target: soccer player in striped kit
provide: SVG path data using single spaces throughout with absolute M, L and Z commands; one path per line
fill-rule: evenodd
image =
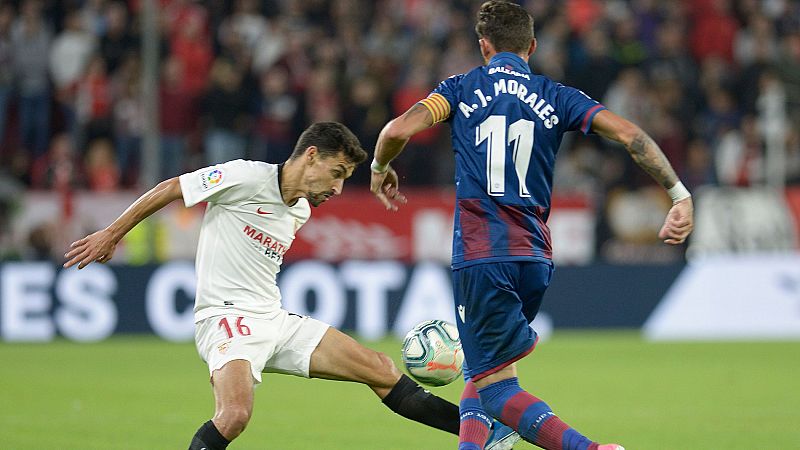
M 527 441 L 549 450 L 622 450 L 621 445 L 596 443 L 559 419 L 545 402 L 522 389 L 517 381 L 515 362 L 533 351 L 538 336 L 529 326 L 536 315 L 553 272 L 552 249 L 548 227 L 555 156 L 564 133 L 575 130 L 597 134 L 623 144 L 638 165 L 648 172 L 672 196 L 673 204 L 658 235 L 666 244 L 681 244 L 693 228 L 693 205 L 690 195 L 655 142 L 637 126 L 610 111 L 580 91 L 532 73 L 527 61 L 536 48 L 532 18 L 521 6 L 501 0 L 491 0 L 480 6 L 475 27 L 485 65 L 441 82 L 430 95 L 387 124 L 379 136 L 372 165 L 371 191 L 392 211 L 406 200 L 398 190 L 398 178 L 388 165 L 400 153 L 411 136 L 440 122 L 449 122 L 456 161 L 456 198 L 452 266 L 457 323 L 464 350 L 466 386 L 461 401 L 460 450 L 484 450 L 493 416 L 514 429 Z

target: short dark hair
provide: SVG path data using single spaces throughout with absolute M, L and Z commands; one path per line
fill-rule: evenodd
M 528 50 L 534 37 L 534 21 L 531 15 L 521 6 L 504 0 L 491 0 L 482 4 L 477 14 L 477 21 L 474 29 L 480 38 L 486 38 L 493 46 L 497 52 L 505 52 L 522 53 Z
M 358 139 L 347 127 L 340 123 L 336 122 L 317 122 L 308 127 L 300 136 L 296 144 L 290 159 L 295 159 L 301 156 L 308 147 L 316 146 L 321 157 L 334 157 L 342 153 L 346 160 L 357 165 L 365 161 L 367 157 L 367 152 L 362 148 Z

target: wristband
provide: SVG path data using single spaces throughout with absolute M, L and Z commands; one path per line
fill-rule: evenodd
M 685 199 L 691 197 L 690 193 L 683 184 L 683 183 L 679 181 L 667 191 L 668 195 L 672 198 L 673 204 Z
M 371 171 L 377 173 L 384 173 L 388 171 L 389 169 L 389 163 L 382 165 L 375 159 L 374 158 L 370 166 Z

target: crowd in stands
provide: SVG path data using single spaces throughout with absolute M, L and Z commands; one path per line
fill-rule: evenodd
M 481 64 L 472 24 L 479 1 L 393 0 L 246 0 L 222 1 L 158 0 L 161 44 L 160 83 L 161 176 L 167 177 L 214 162 L 244 157 L 278 162 L 286 158 L 297 135 L 309 122 L 339 120 L 354 130 L 369 149 L 383 124 L 424 96 L 442 79 Z M 522 1 L 535 17 L 538 49 L 531 61 L 533 71 L 577 87 L 616 112 L 641 125 L 660 144 L 690 188 L 708 184 L 746 186 L 764 183 L 766 137 L 770 128 L 769 98 L 778 98 L 788 125 L 778 129 L 786 153 L 786 179 L 796 183 L 800 174 L 800 2 L 787 0 L 610 0 Z M 6 175 L 33 189 L 79 188 L 103 191 L 138 187 L 144 117 L 141 95 L 141 1 L 89 0 L 78 1 L 24 0 L 0 5 L 0 163 Z M 590 137 L 574 136 L 563 147 L 557 186 L 591 192 L 621 183 L 635 186 L 650 181 L 633 169 L 622 151 Z M 412 142 L 422 151 L 409 151 L 399 163 L 408 184 L 449 184 L 452 166 L 446 127 L 437 127 Z M 359 174 L 354 182 L 364 184 L 367 174 Z

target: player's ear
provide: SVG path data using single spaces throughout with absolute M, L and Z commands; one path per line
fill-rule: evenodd
M 528 56 L 529 56 L 535 52 L 537 47 L 537 42 L 536 38 L 533 38 L 531 42 L 530 46 L 528 50 Z
M 492 51 L 492 47 L 490 43 L 484 38 L 480 38 L 478 41 L 482 57 L 488 62 L 490 58 Z
M 316 146 L 308 146 L 305 151 L 305 155 L 306 161 L 309 165 L 313 163 L 314 161 L 318 156 L 318 150 Z

